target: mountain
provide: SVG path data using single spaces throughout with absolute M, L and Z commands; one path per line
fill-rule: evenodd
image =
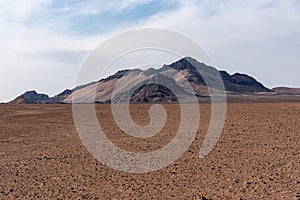
M 257 99 L 269 99 L 274 97 L 290 95 L 300 95 L 300 91 L 296 89 L 280 88 L 269 89 L 252 77 L 245 74 L 236 73 L 231 75 L 225 71 L 219 71 L 213 67 L 207 65 L 189 57 L 186 57 L 168 65 L 164 65 L 159 69 L 150 68 L 146 70 L 135 69 L 129 70 L 123 70 L 119 71 L 113 75 L 98 81 L 79 86 L 71 90 L 66 90 L 59 94 L 51 98 L 47 95 L 38 93 L 34 91 L 29 91 L 18 97 L 10 103 L 72 103 L 72 101 L 75 103 L 111 103 L 113 92 L 118 102 L 125 102 L 129 99 L 131 103 L 137 103 L 176 102 L 180 99 L 189 103 L 193 92 L 197 97 L 199 101 L 207 101 L 209 98 L 209 93 L 207 83 L 211 86 L 213 90 L 219 90 L 220 86 L 216 80 L 221 76 L 223 81 L 227 97 L 231 101 L 246 101 L 250 100 L 257 101 Z M 206 77 L 205 82 L 203 76 Z M 173 87 L 171 89 L 167 86 Z M 172 91 L 175 91 L 175 95 Z
M 39 94 L 35 91 L 28 91 L 26 92 L 9 103 L 14 104 L 21 104 L 38 103 L 45 103 L 49 101 L 49 96 L 44 94 Z
M 220 71 L 225 86 L 225 90 L 240 93 L 244 93 L 263 92 L 269 92 L 273 91 L 267 88 L 262 84 L 253 78 L 245 74 L 236 73 L 232 75 L 230 75 L 225 71 Z

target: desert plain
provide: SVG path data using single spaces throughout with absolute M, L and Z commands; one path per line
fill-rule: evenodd
M 189 149 L 175 162 L 169 166 L 157 171 L 144 174 L 131 174 L 112 169 L 98 161 L 89 153 L 81 142 L 75 128 L 72 113 L 72 105 L 29 104 L 25 105 L 0 105 L 0 199 L 289 199 L 300 199 L 300 103 L 229 103 L 225 125 L 219 141 L 208 156 L 202 159 L 199 158 L 199 150 L 204 139 L 210 120 L 210 104 L 200 104 L 201 116 L 200 125 L 196 138 Z M 167 144 L 176 133 L 180 120 L 180 107 L 176 104 L 166 104 L 167 116 L 166 126 L 156 136 L 146 139 L 138 139 L 123 133 L 113 121 L 110 105 L 96 105 L 97 115 L 102 128 L 110 139 L 118 146 L 129 151 L 140 152 L 146 152 L 156 150 Z M 133 119 L 140 125 L 147 125 L 150 121 L 148 113 L 149 105 L 131 105 L 130 110 Z

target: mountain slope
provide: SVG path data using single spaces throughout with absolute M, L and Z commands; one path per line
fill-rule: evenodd
M 15 99 L 9 102 L 9 104 L 29 104 L 33 102 L 30 102 L 25 98 L 21 96 L 20 96 Z

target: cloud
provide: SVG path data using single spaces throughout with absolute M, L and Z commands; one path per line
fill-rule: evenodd
M 94 49 L 105 40 L 118 33 L 134 26 L 135 20 L 139 20 L 151 14 L 146 12 L 138 16 L 132 17 L 131 13 L 150 3 L 154 1 L 137 1 L 97 0 L 77 1 L 43 0 L 22 0 L 18 1 L 10 0 L 4 0 L 0 2 L 0 52 L 1 56 L 0 65 L 1 80 L 0 78 L 1 96 L 0 101 L 8 101 L 27 90 L 35 89 L 39 91 L 53 95 L 67 88 L 72 88 L 81 64 L 87 54 Z
M 134 7 L 138 5 L 141 5 L 149 3 L 150 2 L 154 0 L 123 0 L 120 5 L 118 9 L 118 11 L 121 11 L 125 9 Z
M 10 0 L 3 0 L 1 1 L 0 2 L 0 15 L 2 19 L 5 19 L 10 21 L 11 22 L 23 22 L 27 20 L 34 12 L 40 12 L 43 8 L 44 6 L 49 4 L 52 1 L 48 0 L 22 0 L 18 1 Z
M 197 2 L 193 1 L 185 4 L 179 10 L 168 12 L 163 12 L 153 16 L 144 25 L 148 27 L 159 27 L 173 29 L 189 36 L 205 47 L 220 68 L 224 68 L 232 73 L 238 71 L 247 73 L 256 77 L 267 85 L 271 87 L 283 84 L 294 86 L 299 86 L 299 80 L 295 72 L 300 64 L 300 60 L 296 54 L 300 49 L 299 43 L 300 39 L 300 3 L 292 0 L 276 1 L 266 0 L 262 1 L 258 0 L 251 1 L 247 0 L 244 1 L 234 0 L 227 1 L 207 0 Z

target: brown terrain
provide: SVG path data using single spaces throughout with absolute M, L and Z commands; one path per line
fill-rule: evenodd
M 217 144 L 209 155 L 203 159 L 198 158 L 199 150 L 204 139 L 210 116 L 210 104 L 201 104 L 201 122 L 197 137 L 191 147 L 181 158 L 171 165 L 158 171 L 145 174 L 130 174 L 114 170 L 98 162 L 83 146 L 78 136 L 73 122 L 71 105 L 42 105 L 36 104 L 0 105 L 0 199 L 148 199 L 295 199 L 300 198 L 300 103 L 233 103 L 228 105 L 228 111 L 224 130 Z M 154 137 L 147 139 L 137 139 L 122 133 L 113 121 L 109 105 L 96 105 L 100 124 L 111 140 L 120 147 L 132 151 L 139 151 L 143 152 L 152 151 L 166 145 L 175 134 L 180 120 L 180 112 L 178 104 L 165 104 L 168 116 L 166 126 Z M 132 116 L 140 125 L 146 125 L 149 121 L 148 111 L 149 105 L 133 105 L 131 105 Z

